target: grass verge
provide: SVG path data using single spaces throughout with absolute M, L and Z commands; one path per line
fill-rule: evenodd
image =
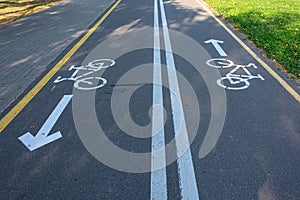
M 0 0 L 0 27 L 9 23 L 16 20 L 38 11 L 47 8 L 60 1 L 62 0 L 18 0 L 4 1 Z
M 259 0 L 205 0 L 208 4 L 236 28 L 241 32 L 245 34 L 247 38 L 253 42 L 258 48 L 262 49 L 264 54 L 269 58 L 282 67 L 288 72 L 292 74 L 293 78 L 300 79 L 300 0 L 267 0 L 263 1 Z

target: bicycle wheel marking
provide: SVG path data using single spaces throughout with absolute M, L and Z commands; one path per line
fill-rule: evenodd
M 249 80 L 254 79 L 266 80 L 260 74 L 254 75 L 248 70 L 248 68 L 252 68 L 256 69 L 258 68 L 254 63 L 250 63 L 246 65 L 239 65 L 230 60 L 222 58 L 212 58 L 214 59 L 207 60 L 206 63 L 209 66 L 215 68 L 223 69 L 233 67 L 235 67 L 223 77 L 220 78 L 216 81 L 219 86 L 225 89 L 234 90 L 240 90 L 247 89 L 250 85 L 250 84 Z M 242 70 L 244 74 L 239 74 L 235 72 Z
M 69 71 L 74 70 L 75 70 L 71 76 L 67 78 L 63 78 L 59 75 L 53 83 L 59 83 L 63 81 L 74 81 L 74 85 L 73 83 L 74 88 L 76 88 L 80 90 L 94 90 L 102 87 L 106 85 L 107 81 L 105 78 L 101 77 L 93 76 L 89 76 L 91 75 L 98 71 L 102 69 L 105 69 L 114 65 L 115 65 L 115 61 L 110 59 L 98 59 L 92 61 L 85 66 L 75 67 L 73 64 L 69 69 Z M 80 70 L 87 71 L 89 71 L 81 75 L 77 75 Z
M 223 77 L 217 80 L 217 84 L 221 87 L 225 89 L 238 90 L 240 90 L 248 88 L 250 85 L 249 81 L 245 80 L 245 79 L 238 77 Z M 227 85 L 223 83 L 223 80 L 226 80 L 227 78 L 230 83 L 230 80 L 234 79 L 238 79 L 239 80 L 235 82 L 238 83 L 236 82 L 241 83 L 243 82 L 244 84 L 240 86 L 235 87 L 225 86 Z
M 215 58 L 213 59 L 207 60 L 206 63 L 208 65 L 215 68 L 229 68 L 233 66 L 234 66 L 234 62 L 233 61 L 222 58 Z M 216 65 L 213 63 L 210 62 L 216 62 L 219 64 L 217 65 Z

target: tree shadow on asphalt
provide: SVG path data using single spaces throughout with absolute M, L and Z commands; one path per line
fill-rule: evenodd
M 267 180 L 267 177 L 271 177 L 272 173 L 276 175 L 275 170 L 280 170 L 280 162 L 267 168 L 263 168 L 263 159 L 271 160 L 272 152 L 266 152 L 264 144 L 270 138 L 266 138 L 258 144 L 254 142 L 258 140 L 251 141 L 252 137 L 257 137 L 263 132 L 256 132 L 251 135 L 243 135 L 243 130 L 250 130 L 246 125 L 241 128 L 236 126 L 235 132 L 225 131 L 221 136 L 220 141 L 211 153 L 206 159 L 202 160 L 195 158 L 194 163 L 197 178 L 200 180 L 198 185 L 200 189 L 200 194 L 203 199 L 231 199 L 245 199 L 245 196 L 252 199 L 258 199 L 259 192 Z M 123 2 L 122 5 L 117 7 L 114 12 L 125 12 L 129 9 L 134 12 L 130 16 L 130 22 L 125 19 L 120 20 L 119 17 L 113 14 L 106 20 L 111 20 L 109 25 L 104 22 L 95 33 L 102 33 L 100 38 L 94 37 L 90 38 L 80 50 L 69 60 L 73 64 L 80 65 L 90 50 L 89 46 L 92 45 L 96 46 L 106 38 L 109 38 L 111 33 L 118 28 L 125 27 L 128 32 L 132 29 L 153 26 L 153 7 L 142 6 L 141 3 L 136 3 L 134 7 Z M 170 2 L 166 2 L 167 17 L 170 28 L 196 38 L 200 32 L 195 35 L 193 28 L 203 26 L 203 21 L 198 20 L 199 14 L 205 22 L 212 22 L 211 31 L 215 30 L 214 20 L 203 15 L 205 11 L 199 8 L 193 9 Z M 77 170 L 70 170 L 66 168 L 62 168 L 56 172 L 64 178 L 66 171 L 69 175 L 73 172 L 80 174 L 90 169 L 81 166 L 80 160 L 85 160 L 88 153 L 79 152 L 78 155 L 73 153 L 71 148 L 70 153 L 75 159 L 62 161 L 69 164 L 64 166 L 71 166 Z M 204 136 L 199 132 L 192 146 L 193 155 L 198 155 L 198 151 Z M 275 180 L 276 184 L 286 191 L 285 181 Z M 24 167 L 28 164 L 28 159 L 25 159 L 28 152 L 20 153 L 19 159 L 24 157 Z M 181 15 L 168 15 L 168 9 L 176 9 Z M 141 10 L 146 17 L 148 17 L 149 21 L 139 22 Z M 7 164 L 16 170 L 18 163 L 18 158 L 13 162 Z M 31 177 L 25 177 L 27 183 L 36 179 L 33 172 Z M 62 145 L 57 151 L 59 155 L 66 151 Z M 12 185 L 23 182 L 17 179 L 8 185 Z M 49 160 L 48 155 L 44 155 L 40 160 Z M 203 103 L 201 107 L 209 107 L 209 103 Z M 7 170 L 3 177 L 9 176 Z M 43 177 L 43 173 L 39 172 L 39 177 Z M 50 165 L 46 165 L 46 170 L 49 170 Z M 87 189 L 93 190 L 97 185 Z M 91 157 L 89 162 L 93 163 L 94 161 Z M 234 149 L 239 149 L 239 152 L 234 152 Z M 85 172 L 91 175 L 93 171 Z M 227 126 L 233 125 L 227 122 Z M 281 192 L 285 192 L 278 190 L 276 194 Z M 97 180 L 101 181 L 101 176 Z M 274 171 L 273 166 L 276 165 Z M 202 176 L 206 180 L 203 181 Z M 260 148 L 255 148 L 259 145 Z
M 256 199 L 263 198 L 269 195 L 285 198 L 289 195 L 297 197 L 297 193 L 287 194 L 290 189 L 283 183 L 293 176 L 292 171 L 286 170 L 280 170 L 280 164 L 270 165 L 266 166 L 266 162 L 271 162 L 278 159 L 278 155 L 272 155 L 273 147 L 268 138 L 264 138 L 264 140 L 259 139 L 265 130 L 257 129 L 250 131 L 246 124 L 240 128 L 238 119 L 232 119 L 228 118 L 226 125 L 228 129 L 221 136 L 220 140 L 212 153 L 205 160 L 195 159 L 194 163 L 197 177 L 205 177 L 205 180 L 214 180 L 210 183 L 200 182 L 199 184 L 203 191 L 202 196 L 206 199 L 220 198 L 227 199 L 233 198 L 240 199 L 245 198 L 245 193 L 249 198 Z M 216 33 L 219 26 L 214 20 L 206 15 L 204 10 L 200 8 L 189 8 L 174 2 L 168 1 L 165 5 L 166 12 L 169 28 L 183 33 L 195 39 L 200 35 L 206 32 Z M 126 19 L 119 21 L 114 21 L 117 27 L 123 26 L 139 19 L 139 14 L 143 9 L 143 13 L 153 19 L 153 8 L 147 8 L 137 4 L 129 9 L 136 10 L 136 16 L 126 23 Z M 273 19 L 268 19 L 269 22 L 259 22 L 268 24 L 271 20 L 277 20 L 287 27 L 289 20 L 294 18 L 299 19 L 299 15 L 293 15 L 285 16 L 287 13 L 282 13 Z M 199 146 L 193 150 L 196 156 L 204 137 L 200 132 L 192 146 Z M 129 27 L 127 31 L 132 29 L 153 26 L 152 21 L 146 25 L 141 22 Z M 108 38 L 113 30 L 104 24 L 102 27 Z M 290 146 L 289 142 L 283 142 L 282 145 L 286 144 L 289 148 L 285 149 L 288 152 L 295 150 Z M 209 23 L 211 27 L 209 30 L 201 29 L 204 23 Z M 177 10 L 181 15 L 175 15 L 169 14 L 168 10 Z M 274 185 L 270 186 L 270 178 L 281 176 L 274 181 Z M 127 7 L 126 5 L 121 8 L 117 10 L 126 12 Z M 256 117 L 253 122 L 257 124 L 262 122 Z M 296 162 L 289 159 L 285 161 L 292 164 Z M 228 131 L 233 125 L 235 128 L 233 132 Z M 194 27 L 198 28 L 199 32 L 195 34 Z M 251 136 L 243 134 L 251 131 Z M 300 39 L 293 36 L 294 42 Z M 247 15 L 239 17 L 247 19 Z M 102 37 L 98 42 L 104 41 Z M 215 194 L 208 192 L 214 190 Z M 279 142 L 274 139 L 275 144 Z M 202 106 L 209 106 L 204 103 Z M 238 152 L 233 151 L 238 150 Z
M 241 131 L 232 133 L 227 131 L 222 134 L 219 143 L 207 158 L 202 160 L 196 156 L 193 158 L 197 180 L 203 180 L 198 183 L 201 198 L 206 199 L 243 199 L 246 194 L 253 199 L 258 199 L 258 192 L 266 180 L 266 175 L 263 171 L 262 167 L 252 152 L 254 145 L 245 139 L 243 135 L 240 135 Z M 95 46 L 104 40 L 110 38 L 116 29 L 124 31 L 128 32 L 135 29 L 149 27 L 153 27 L 153 7 L 144 6 L 140 3 L 136 3 L 134 7 L 131 7 L 124 2 L 115 11 L 110 17 L 110 23 L 105 23 L 95 32 L 102 33 L 104 37 L 92 38 L 87 43 Z M 211 25 L 211 29 L 207 30 L 215 33 L 217 26 L 213 19 L 209 18 L 204 10 L 200 8 L 189 8 L 173 2 L 168 1 L 165 6 L 168 23 L 169 28 L 187 35 L 198 41 L 202 41 L 204 37 L 209 40 L 209 34 L 206 36 L 201 36 L 205 30 L 201 29 L 206 21 Z M 200 93 L 204 95 L 199 99 L 202 119 L 207 119 L 205 122 L 209 121 L 211 115 L 209 95 L 207 92 L 199 91 L 199 88 L 206 88 L 201 78 L 198 73 L 189 68 L 190 64 L 186 64 L 186 68 L 181 65 L 177 70 L 195 85 L 198 94 Z M 208 125 L 200 121 L 200 128 L 191 148 L 194 155 L 198 155 L 199 149 L 204 138 L 204 133 L 208 130 Z M 112 130 L 114 137 L 119 138 L 114 141 L 112 137 L 112 142 L 123 148 L 120 143 L 125 140 L 125 133 L 121 133 L 117 130 Z M 129 139 L 127 134 L 126 139 L 127 147 L 134 144 L 131 150 L 144 144 L 141 142 L 137 142 L 135 138 Z M 119 20 L 119 16 L 125 16 L 129 8 L 131 11 L 128 18 L 123 18 Z M 122 67 L 122 74 L 126 73 L 125 68 L 133 68 L 129 64 Z M 173 10 L 178 11 L 178 15 L 173 15 L 168 11 Z M 109 103 L 104 106 L 95 106 L 98 108 L 109 108 Z M 88 50 L 84 53 L 81 51 L 81 56 L 88 55 Z M 238 149 L 239 153 L 234 153 L 234 148 Z M 117 72 L 109 72 L 116 76 Z M 200 31 L 195 33 L 195 27 Z M 232 137 L 237 138 L 232 142 Z M 140 14 L 143 13 L 142 21 Z M 167 142 L 171 138 L 166 138 Z M 146 111 L 144 114 L 149 115 Z M 80 60 L 84 60 L 83 56 Z M 146 116 L 141 117 L 146 119 Z M 149 21 L 143 19 L 150 19 Z M 103 90 L 110 90 L 106 88 Z M 118 79 L 118 77 L 113 78 Z

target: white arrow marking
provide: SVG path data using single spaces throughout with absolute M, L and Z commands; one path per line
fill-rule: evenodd
M 218 52 L 220 55 L 221 56 L 227 56 L 227 55 L 224 51 L 219 44 L 220 43 L 224 43 L 224 41 L 223 41 L 212 39 L 205 41 L 206 44 L 211 43 L 212 43 L 212 44 Z
M 48 136 L 48 135 L 60 116 L 72 98 L 73 95 L 64 95 L 60 102 L 59 103 L 48 118 L 36 135 L 37 136 L 33 136 L 30 132 L 28 132 L 18 138 L 30 151 L 32 151 L 45 145 L 58 139 L 62 137 L 61 132 L 59 131 L 52 134 Z

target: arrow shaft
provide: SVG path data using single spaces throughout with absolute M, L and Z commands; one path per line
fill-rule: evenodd
M 60 102 L 58 104 L 52 112 L 46 121 L 38 132 L 36 136 L 34 136 L 29 132 L 26 133 L 18 138 L 30 151 L 32 151 L 45 145 L 58 139 L 62 137 L 60 131 L 54 133 L 48 136 L 48 135 L 58 119 L 70 101 L 73 95 L 64 95 Z
M 227 55 L 224 50 L 223 50 L 219 44 L 220 43 L 224 43 L 224 41 L 213 39 L 211 39 L 204 42 L 207 44 L 211 43 L 218 52 L 220 55 L 221 56 L 227 56 Z
M 72 98 L 73 95 L 64 95 L 60 102 L 58 104 L 52 112 L 46 121 L 38 132 L 36 136 L 41 136 L 42 134 L 45 138 L 48 135 L 58 119 L 68 104 Z
M 227 56 L 227 55 L 220 45 L 219 44 L 218 42 L 212 42 L 212 44 L 218 52 L 220 55 L 221 56 Z

